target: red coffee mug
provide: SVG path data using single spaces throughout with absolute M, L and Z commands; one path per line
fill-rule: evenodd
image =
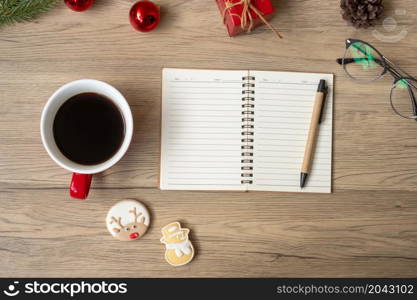
M 50 97 L 43 110 L 41 118 L 40 129 L 43 145 L 50 156 L 57 164 L 73 173 L 72 180 L 70 186 L 70 197 L 80 199 L 86 199 L 88 195 L 93 175 L 101 172 L 111 167 L 115 164 L 123 157 L 130 145 L 133 133 L 133 117 L 129 106 L 126 100 L 120 92 L 110 85 L 104 82 L 90 79 L 83 79 L 68 83 L 61 87 Z M 83 165 L 72 161 L 62 154 L 55 142 L 53 132 L 53 125 L 56 114 L 61 105 L 73 96 L 78 94 L 87 92 L 100 94 L 111 100 L 119 109 L 125 121 L 125 137 L 118 151 L 110 158 L 106 161 L 95 165 Z

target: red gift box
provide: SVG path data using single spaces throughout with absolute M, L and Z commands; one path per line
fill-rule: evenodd
M 251 29 L 265 24 L 265 23 L 254 10 L 249 7 L 248 13 L 252 18 L 252 27 L 250 27 L 250 21 L 248 17 L 246 26 L 242 26 L 242 16 L 244 8 L 243 0 L 216 0 L 218 6 L 220 11 L 224 18 L 224 22 L 228 30 L 229 36 L 234 36 L 239 34 L 243 32 L 247 32 Z M 270 0 L 253 0 L 248 2 L 260 13 L 265 20 L 270 20 L 275 12 Z M 238 5 L 230 6 L 239 2 L 243 3 Z M 229 9 L 226 9 L 226 5 L 228 5 Z

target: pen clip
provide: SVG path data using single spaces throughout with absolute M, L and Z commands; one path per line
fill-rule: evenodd
M 323 113 L 326 101 L 327 96 L 328 88 L 325 84 L 325 82 L 321 88 L 321 92 L 323 93 L 323 100 L 322 102 L 320 114 L 318 124 L 321 124 L 323 117 Z

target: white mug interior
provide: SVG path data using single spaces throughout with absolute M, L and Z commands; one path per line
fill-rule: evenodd
M 116 89 L 110 85 L 101 81 L 89 79 L 83 79 L 68 83 L 59 88 L 49 99 L 44 108 L 41 116 L 40 129 L 43 145 L 52 159 L 60 166 L 72 172 L 84 174 L 93 174 L 101 172 L 111 167 L 121 159 L 128 149 L 133 135 L 133 117 L 129 106 L 123 95 Z M 64 102 L 73 96 L 86 92 L 90 92 L 102 95 L 110 99 L 119 109 L 123 117 L 125 125 L 125 134 L 123 142 L 118 151 L 110 158 L 106 161 L 95 165 L 85 165 L 77 163 L 69 159 L 60 151 L 55 142 L 53 131 L 53 125 L 56 113 Z

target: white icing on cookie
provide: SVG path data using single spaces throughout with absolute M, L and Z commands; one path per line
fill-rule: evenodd
M 185 241 L 180 243 L 167 243 L 166 245 L 166 249 L 170 250 L 174 250 L 177 257 L 181 257 L 183 254 L 188 255 L 190 255 L 192 251 L 192 246 L 190 241 L 188 240 Z

